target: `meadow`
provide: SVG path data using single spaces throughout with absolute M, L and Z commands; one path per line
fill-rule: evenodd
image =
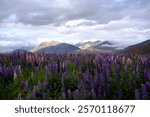
M 136 100 L 145 100 L 150 99 L 150 55 L 126 54 L 112 54 L 90 53 L 78 53 L 70 54 L 66 53 L 62 54 L 49 54 L 39 53 L 17 52 L 12 53 L 0 54 L 0 99 L 3 100 L 51 100 Z

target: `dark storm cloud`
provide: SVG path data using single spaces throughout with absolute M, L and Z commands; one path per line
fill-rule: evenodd
M 150 4 L 149 0 L 0 0 L 0 20 L 1 22 L 5 20 L 13 14 L 17 15 L 16 16 L 16 22 L 19 22 L 24 24 L 37 25 L 43 25 L 52 24 L 57 26 L 66 22 L 72 20 L 82 19 L 93 20 L 100 24 L 107 23 L 111 21 L 118 20 L 119 20 L 125 17 L 129 17 L 142 20 L 149 20 L 150 18 L 149 11 L 150 13 Z

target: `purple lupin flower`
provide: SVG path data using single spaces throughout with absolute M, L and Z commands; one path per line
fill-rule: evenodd
M 79 88 L 77 89 L 81 89 L 84 88 L 84 84 L 82 79 L 81 79 L 77 87 Z
M 96 94 L 94 90 L 95 89 L 91 89 L 91 93 L 93 101 L 94 100 L 96 100 Z
M 98 93 L 99 97 L 103 96 L 104 94 L 105 88 L 102 86 L 101 85 L 98 89 Z
M 48 67 L 46 66 L 45 71 L 46 79 L 48 76 Z
M 147 70 L 145 68 L 144 73 L 144 77 L 146 81 L 147 79 Z
M 32 93 L 33 99 L 36 99 L 36 96 L 37 92 L 36 87 L 34 87 Z
M 37 87 L 39 91 L 41 89 L 41 85 L 42 85 L 40 80 L 38 80 Z
M 61 93 L 66 92 L 66 90 L 64 86 L 61 88 Z
M 52 65 L 50 64 L 48 64 L 48 68 L 51 72 L 52 70 Z
M 74 94 L 74 100 L 79 100 L 80 98 L 80 94 L 78 89 L 77 88 Z
M 91 91 L 92 87 L 90 82 L 89 81 L 85 81 L 85 85 L 88 90 Z
M 64 92 L 62 92 L 62 96 L 63 100 L 66 100 L 66 93 Z
M 28 94 L 26 94 L 26 100 L 30 100 L 30 95 Z
M 90 74 L 89 71 L 85 71 L 87 72 L 84 74 L 83 78 L 85 82 L 88 81 L 89 81 Z
M 147 95 L 146 87 L 145 84 L 142 84 L 141 89 L 142 87 L 142 93 L 143 95 Z
M 119 99 L 122 99 L 123 95 L 123 93 L 121 89 L 119 89 L 118 96 Z
M 25 92 L 28 93 L 29 92 L 29 88 L 28 81 L 26 81 L 25 84 Z
M 136 85 L 135 84 L 135 80 L 131 77 L 130 76 L 130 81 L 129 82 L 130 86 Z
M 120 77 L 120 65 L 118 64 L 116 64 L 116 71 L 117 77 Z
M 98 90 L 99 85 L 98 74 L 97 69 L 94 74 L 95 74 L 93 83 L 94 85 L 94 89 L 97 90 Z
M 140 67 L 139 64 L 136 66 L 136 72 L 139 72 Z
M 61 81 L 62 86 L 64 86 L 64 76 L 62 74 Z
M 111 91 L 110 86 L 111 85 L 107 84 L 106 91 L 107 96 L 110 96 L 111 95 Z
M 150 80 L 150 70 L 144 70 L 144 76 L 146 80 Z
M 150 80 L 150 70 L 148 70 L 147 73 L 147 79 Z
M 105 87 L 105 79 L 103 73 L 100 78 L 101 86 Z
M 140 100 L 140 96 L 139 89 L 136 89 L 135 92 L 135 98 L 136 100 Z
M 38 72 L 39 72 L 40 69 L 39 66 L 37 67 L 35 67 L 35 71 Z
M 85 89 L 83 89 L 83 99 L 86 100 L 87 98 L 87 93 Z
M 142 100 L 148 100 L 148 96 L 147 95 L 143 95 L 142 98 Z
M 62 74 L 62 64 L 60 62 L 59 67 L 59 73 Z
M 69 63 L 65 62 L 65 70 L 68 71 L 68 64 Z
M 146 88 L 149 93 L 150 91 L 150 83 L 148 82 L 146 82 Z
M 99 81 L 100 80 L 92 80 L 91 83 L 92 87 L 95 91 L 96 95 L 98 93 L 98 89 L 100 84 Z
M 43 87 L 45 91 L 47 87 L 47 84 L 44 80 Z
M 54 64 L 54 71 L 57 72 L 58 72 L 58 64 Z
M 105 78 L 106 76 L 106 66 L 104 62 L 102 65 L 102 72 L 104 76 Z
M 97 77 L 98 79 L 98 70 L 96 69 L 94 69 L 94 77 Z
M 2 73 L 2 67 L 0 63 L 0 73 Z
M 18 100 L 22 100 L 21 93 L 19 93 L 18 96 Z
M 47 100 L 47 93 L 43 93 L 42 96 L 42 100 Z
M 71 100 L 72 98 L 71 90 L 70 89 L 67 91 L 68 97 L 68 99 Z

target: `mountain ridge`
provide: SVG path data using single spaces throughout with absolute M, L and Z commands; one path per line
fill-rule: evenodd
M 117 47 L 116 43 L 109 41 L 99 41 L 101 40 L 93 41 L 89 41 L 82 43 L 78 43 L 73 45 L 73 44 L 64 43 L 57 41 L 44 42 L 35 47 L 30 50 L 23 49 L 16 49 L 16 51 L 14 50 L 13 52 L 17 52 L 19 50 L 19 52 L 23 52 L 21 51 L 25 50 L 29 52 L 36 52 L 53 53 L 62 53 L 69 52 L 67 53 L 82 52 L 91 52 L 108 53 L 124 53 L 141 54 L 150 53 L 150 39 L 145 41 L 144 41 L 140 43 L 129 46 L 123 49 L 118 49 L 119 46 Z
M 42 43 L 38 46 L 32 49 L 31 48 L 31 52 L 37 52 L 52 53 L 63 53 L 68 52 L 69 53 L 74 52 L 79 50 L 81 49 L 73 45 L 66 43 L 64 43 L 56 41 L 51 41 L 49 42 L 44 42 Z
M 36 47 L 35 47 L 30 50 L 31 52 L 35 52 L 43 48 L 54 46 L 61 44 L 63 42 L 56 41 L 52 40 L 54 41 L 47 42 L 43 42 Z
M 138 54 L 150 54 L 150 39 L 147 40 L 140 43 L 129 46 L 122 51 L 123 53 L 127 53 Z
M 94 42 L 90 41 L 82 43 L 79 43 L 75 45 L 78 46 L 80 49 L 85 50 L 93 50 L 91 49 L 95 50 L 99 50 L 109 52 L 107 51 L 112 52 L 114 52 L 117 48 L 117 47 L 115 42 L 108 41 L 104 41 L 99 40 L 95 41 L 92 41 Z

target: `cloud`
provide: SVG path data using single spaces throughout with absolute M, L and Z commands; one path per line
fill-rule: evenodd
M 115 20 L 119 20 L 127 16 L 127 15 L 134 18 L 145 19 L 149 19 L 149 14 L 148 16 L 150 5 L 148 0 L 119 0 L 93 0 L 95 1 L 87 0 L 49 0 L 19 0 L 0 0 L 0 20 L 3 21 L 7 20 L 13 13 L 16 17 L 16 21 L 20 23 L 34 25 L 46 25 L 48 24 L 59 25 L 68 21 L 73 20 L 84 19 L 89 20 L 93 20 L 101 24 L 110 22 L 111 21 Z
M 107 40 L 116 41 L 123 44 L 128 45 L 140 42 L 150 38 L 150 14 L 149 16 L 150 8 L 150 0 L 0 0 L 0 45 L 1 45 L 0 49 L 2 49 L 3 43 L 8 46 L 29 45 L 36 45 L 44 41 L 56 40 L 61 41 L 72 43 L 77 43 L 82 41 L 93 40 Z

